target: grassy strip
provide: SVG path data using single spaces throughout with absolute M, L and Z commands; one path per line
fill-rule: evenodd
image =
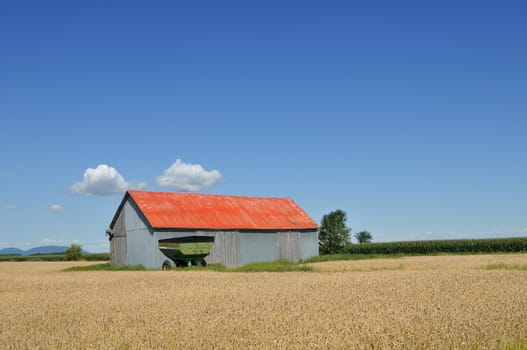
M 527 265 L 520 265 L 516 264 L 512 265 L 513 264 L 500 263 L 496 263 L 494 264 L 489 264 L 485 266 L 485 269 L 490 270 L 518 270 L 527 271 Z
M 29 261 L 33 262 L 44 261 L 64 261 L 65 259 L 63 254 L 51 254 L 47 255 L 31 255 L 27 256 L 15 255 L 1 255 L 0 258 L 0 262 L 20 262 Z
M 402 271 L 406 269 L 405 265 L 401 264 L 397 266 L 374 267 L 358 268 L 335 267 L 333 268 L 318 267 L 318 266 L 313 267 L 313 271 L 316 272 L 328 273 L 343 272 L 349 273 L 352 272 L 358 272 L 362 273 L 369 272 L 397 271 Z
M 120 266 L 118 267 L 114 266 L 110 266 L 110 263 L 101 263 L 103 264 L 98 264 L 83 266 L 75 266 L 64 269 L 63 271 L 69 272 L 84 271 L 146 271 L 145 267 L 141 265 Z
M 285 260 L 280 260 L 272 262 L 266 262 L 252 263 L 244 265 L 234 269 L 230 269 L 230 271 L 235 272 L 280 272 L 303 271 L 312 271 L 313 269 L 309 266 L 299 263 L 295 263 Z
M 401 258 L 406 256 L 410 256 L 410 254 L 334 254 L 332 255 L 321 255 L 313 257 L 303 261 L 303 263 L 312 263 L 334 261 L 342 261 L 355 260 L 378 259 L 392 259 Z
M 33 262 L 44 261 L 66 261 L 64 254 L 38 254 L 34 255 L 30 255 L 26 256 L 18 255 L 0 255 L 0 262 L 20 262 L 29 261 Z M 80 260 L 91 261 L 109 261 L 110 257 L 109 253 L 92 253 L 90 254 L 83 254 Z
M 301 264 L 294 263 L 284 260 L 281 260 L 272 262 L 250 263 L 236 268 L 228 268 L 220 264 L 211 264 L 205 267 L 195 266 L 173 269 L 179 271 L 203 271 L 230 272 L 280 272 L 303 271 L 313 271 L 312 267 Z M 112 266 L 108 263 L 102 263 L 104 264 L 99 264 L 84 266 L 77 266 L 64 269 L 63 271 L 140 271 L 147 270 L 141 265 L 116 267 Z
M 388 259 L 401 258 L 407 256 L 415 256 L 418 254 L 363 254 L 359 255 L 345 254 L 337 254 L 335 255 L 325 255 L 317 256 L 301 262 L 295 263 L 285 260 L 280 260 L 272 262 L 261 262 L 251 263 L 235 268 L 229 268 L 221 264 L 210 264 L 205 267 L 197 266 L 192 266 L 181 268 L 173 268 L 177 271 L 204 271 L 227 272 L 286 272 L 303 271 L 307 272 L 316 271 L 316 269 L 306 264 L 319 262 L 374 259 Z M 110 265 L 110 263 L 104 263 L 85 266 L 79 266 L 67 268 L 63 271 L 138 271 L 147 270 L 142 265 L 115 267 Z M 500 263 L 498 264 L 490 264 L 484 267 L 488 270 L 504 269 L 509 270 L 527 270 L 527 265 L 511 265 Z M 400 270 L 404 269 L 403 264 L 393 268 L 380 268 L 377 270 Z M 377 271 L 374 268 L 366 271 Z M 357 272 L 365 270 L 357 269 Z M 355 270 L 346 270 L 350 272 Z
M 408 253 L 386 254 L 341 254 L 321 255 L 313 257 L 303 261 L 303 263 L 312 263 L 332 261 L 364 260 L 369 259 L 396 259 L 405 257 L 420 256 L 438 256 L 461 255 L 481 255 L 504 254 L 527 253 L 523 251 L 521 252 L 462 252 L 446 253 L 442 252 L 424 253 Z
M 301 263 L 295 263 L 285 260 L 277 260 L 279 261 L 267 262 L 259 262 L 251 263 L 234 268 L 229 268 L 221 264 L 210 264 L 204 267 L 196 266 L 192 266 L 181 268 L 176 268 L 173 270 L 182 271 L 204 271 L 202 270 L 221 272 L 282 272 L 305 271 L 313 271 L 312 268 Z

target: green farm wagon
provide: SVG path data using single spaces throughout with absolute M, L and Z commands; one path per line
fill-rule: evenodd
M 204 258 L 208 255 L 214 243 L 214 237 L 204 236 L 187 236 L 183 237 L 173 238 L 159 240 L 159 249 L 173 262 L 165 261 L 162 266 L 163 270 L 170 269 L 172 266 L 181 267 L 193 265 L 205 266 L 206 262 Z

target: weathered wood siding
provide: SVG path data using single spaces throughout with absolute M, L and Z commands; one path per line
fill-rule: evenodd
M 267 262 L 279 259 L 278 242 L 278 238 L 276 232 L 244 232 L 240 234 L 240 249 L 239 253 L 240 257 L 239 265 L 243 265 L 252 262 Z
M 213 232 L 205 231 L 198 231 L 196 234 L 206 236 L 214 236 L 215 241 L 210 253 L 205 259 L 209 265 L 210 263 L 217 264 L 223 264 L 229 267 L 240 266 L 240 233 L 235 231 L 230 232 L 218 231 Z
M 126 264 L 127 243 L 126 239 L 125 220 L 125 212 L 121 210 L 119 217 L 118 217 L 112 230 L 113 234 L 113 237 L 110 242 L 110 250 L 111 266 L 122 266 Z
M 150 227 L 146 219 L 133 202 L 130 200 L 125 203 L 124 210 L 126 214 L 127 248 L 127 254 L 126 265 L 142 265 L 148 268 L 158 268 L 156 252 L 159 251 L 157 241 L 153 235 L 153 231 Z
M 312 231 L 310 232 L 305 232 L 301 233 L 300 238 L 300 259 L 305 260 L 315 256 L 319 255 L 318 231 Z
M 300 250 L 300 232 L 279 232 L 278 235 L 279 259 L 289 260 L 295 262 L 299 261 L 301 257 Z

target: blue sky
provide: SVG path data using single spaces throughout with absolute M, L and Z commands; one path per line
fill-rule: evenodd
M 147 1 L 4 1 L 0 3 L 0 248 L 79 242 L 89 251 L 109 250 L 104 235 L 126 188 L 168 191 L 188 190 L 209 193 L 293 198 L 318 223 L 324 214 L 339 208 L 348 212 L 348 224 L 354 232 L 369 229 L 376 241 L 494 237 L 527 235 L 527 143 L 525 139 L 527 128 L 527 4 L 522 1 L 376 1 L 370 2 L 334 1 L 197 1 L 193 2 Z

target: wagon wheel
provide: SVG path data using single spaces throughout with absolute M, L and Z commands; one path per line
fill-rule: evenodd
M 191 265 L 194 266 L 198 266 L 203 267 L 207 265 L 205 260 L 203 259 L 195 259 L 191 261 Z
M 162 270 L 164 271 L 171 270 L 173 266 L 173 264 L 167 260 L 167 261 L 164 262 L 162 266 Z

